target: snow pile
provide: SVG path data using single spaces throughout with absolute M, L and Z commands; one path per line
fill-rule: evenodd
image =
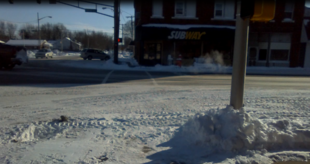
M 80 56 L 80 52 L 73 52 L 59 51 L 58 49 L 54 49 L 56 50 L 53 50 L 54 56 Z
M 14 140 L 22 142 L 27 142 L 45 139 L 57 138 L 57 137 L 61 136 L 69 131 L 68 127 L 60 123 L 52 122 L 47 122 L 43 124 L 34 123 L 36 124 L 30 123 L 32 124 L 26 124 L 22 126 L 16 126 L 13 131 L 10 132 L 14 134 L 15 135 L 10 136 L 10 140 Z M 1 138 L 2 142 L 8 141 L 9 140 L 2 139 Z
M 239 110 L 235 110 L 230 106 L 225 109 L 210 110 L 203 114 L 198 114 L 181 127 L 179 132 L 175 133 L 175 136 L 169 141 L 161 146 L 168 145 L 180 149 L 186 147 L 196 146 L 206 149 L 203 151 L 209 154 L 227 152 L 238 152 L 250 150 L 257 150 L 261 151 L 272 150 L 285 150 L 310 149 L 310 131 L 307 129 L 300 129 L 302 126 L 295 122 L 291 122 L 286 120 L 279 120 L 275 122 L 264 123 L 260 120 L 251 118 L 249 114 L 245 113 L 243 109 Z
M 79 52 L 64 52 L 65 54 L 65 56 L 80 56 L 82 54 Z
M 24 63 L 27 63 L 28 61 L 28 56 L 26 51 L 22 49 L 22 51 L 21 49 L 18 53 L 17 51 L 16 58 L 21 60 L 23 64 Z
M 28 58 L 35 58 L 35 55 L 38 50 L 27 50 L 27 54 Z
M 53 50 L 53 54 L 56 56 L 60 56 L 60 51 L 56 49 L 57 50 Z

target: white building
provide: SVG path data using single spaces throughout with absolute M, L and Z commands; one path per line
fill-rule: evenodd
M 52 45 L 50 44 L 45 40 L 34 40 L 28 39 L 18 40 L 20 39 L 16 40 L 13 39 L 9 40 L 6 44 L 14 46 L 20 46 L 24 47 L 28 49 L 39 49 L 41 44 L 41 48 L 50 49 L 52 48 Z
M 77 43 L 71 40 L 71 39 L 67 37 L 62 39 L 52 41 L 54 40 L 48 41 L 48 42 L 53 45 L 53 48 L 52 49 L 72 51 L 77 51 L 81 50 L 81 44 L 79 43 Z

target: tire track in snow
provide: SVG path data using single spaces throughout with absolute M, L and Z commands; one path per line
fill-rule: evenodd
M 157 82 L 155 80 L 151 75 L 149 72 L 145 71 L 145 72 L 149 77 L 152 81 L 155 86 L 158 86 Z
M 105 84 L 108 80 L 108 79 L 110 76 L 114 71 L 115 70 L 113 70 L 109 72 L 106 76 L 102 82 L 102 84 Z

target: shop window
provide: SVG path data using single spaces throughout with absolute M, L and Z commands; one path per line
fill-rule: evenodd
M 287 0 L 285 5 L 284 20 L 293 20 L 294 5 L 294 1 L 290 0 Z
M 155 18 L 159 18 L 163 17 L 163 4 L 162 0 L 153 0 L 153 6 L 152 13 L 153 11 L 152 17 Z
M 258 60 L 266 60 L 267 58 L 267 50 L 265 49 L 260 49 L 259 51 L 259 55 Z
M 146 60 L 160 60 L 161 58 L 161 48 L 162 48 L 160 43 L 147 43 L 145 49 L 146 47 L 145 51 L 144 58 Z
M 288 59 L 289 54 L 289 50 L 271 50 L 270 58 L 271 60 L 280 61 L 287 61 Z
M 185 1 L 176 1 L 175 4 L 175 16 L 185 16 L 185 8 L 186 4 L 185 6 Z

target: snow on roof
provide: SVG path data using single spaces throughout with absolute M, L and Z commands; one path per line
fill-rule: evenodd
M 39 44 L 39 40 L 10 40 L 5 44 L 12 45 L 18 45 L 33 46 L 38 46 Z M 40 43 L 41 45 L 44 41 L 45 43 L 45 40 L 41 40 Z
M 224 28 L 233 29 L 234 31 L 235 27 L 236 26 L 232 26 L 216 25 L 185 25 L 169 24 L 144 24 L 146 25 L 142 25 L 142 27 L 162 27 L 175 29 L 186 30 L 190 28 Z

